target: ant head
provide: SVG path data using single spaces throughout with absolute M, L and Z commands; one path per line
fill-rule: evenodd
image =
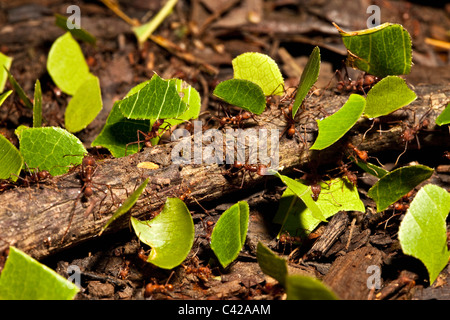
M 246 120 L 251 118 L 252 114 L 250 112 L 246 111 L 242 113 L 241 118 L 241 119 Z
M 42 170 L 37 173 L 38 178 L 41 180 L 48 178 L 51 178 L 52 177 L 48 171 L 46 170 Z
M 89 156 L 85 156 L 82 161 L 82 165 L 86 167 L 89 166 L 94 166 L 96 162 L 94 158 L 95 157 Z
M 239 169 L 243 167 L 243 163 L 237 160 L 236 160 L 233 165 L 234 168 Z
M 155 129 L 160 127 L 164 122 L 164 119 L 158 119 L 154 122 L 153 127 L 154 129 L 155 127 Z

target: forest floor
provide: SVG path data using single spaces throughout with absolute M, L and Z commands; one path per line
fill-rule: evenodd
M 285 298 L 284 290 L 272 279 L 263 274 L 256 260 L 255 247 L 260 240 L 289 261 L 290 272 L 310 275 L 321 279 L 337 292 L 342 299 L 450 299 L 450 286 L 447 281 L 450 270 L 447 266 L 433 285 L 428 284 L 426 268 L 417 260 L 402 254 L 397 237 L 399 223 L 404 213 L 390 209 L 377 216 L 352 212 L 336 215 L 331 221 L 343 221 L 346 226 L 320 259 L 302 259 L 317 239 L 310 239 L 301 243 L 281 242 L 276 239 L 279 225 L 271 223 L 284 189 L 282 183 L 272 182 L 252 189 L 220 199 L 220 203 L 206 203 L 208 216 L 197 207 L 193 208 L 197 234 L 207 233 L 205 226 L 211 226 L 225 209 L 239 200 L 247 200 L 251 209 L 249 229 L 245 247 L 235 262 L 224 271 L 212 262 L 213 254 L 204 239 L 197 238 L 191 253 L 182 265 L 172 270 L 159 269 L 141 260 L 139 254 L 142 245 L 130 229 L 98 238 L 45 259 L 41 261 L 64 276 L 69 265 L 78 265 L 82 271 L 82 289 L 76 299 L 244 299 L 269 300 Z M 165 79 L 178 77 L 195 86 L 202 96 L 202 110 L 218 116 L 221 111 L 212 93 L 216 84 L 232 76 L 231 59 L 244 52 L 263 52 L 276 60 L 288 84 L 296 85 L 309 55 L 316 44 L 320 47 L 322 63 L 317 87 L 342 94 L 335 89 L 335 70 L 340 69 L 346 56 L 346 50 L 332 22 L 336 22 L 344 30 L 366 29 L 368 1 L 331 1 L 257 0 L 235 1 L 180 0 L 174 11 L 154 33 L 176 43 L 176 48 L 163 47 L 149 40 L 140 49 L 130 26 L 99 1 L 71 1 L 81 9 L 81 26 L 98 38 L 96 47 L 80 42 L 92 74 L 99 76 L 104 107 L 94 122 L 77 135 L 87 148 L 100 132 L 115 100 L 122 98 L 133 86 L 150 78 L 155 72 Z M 64 126 L 64 110 L 69 100 L 53 83 L 46 69 L 46 60 L 51 43 L 64 32 L 54 24 L 54 13 L 66 15 L 67 3 L 61 0 L 15 1 L 0 0 L 0 51 L 14 58 L 11 72 L 31 98 L 36 79 L 40 80 L 43 93 L 43 118 L 46 126 Z M 450 81 L 450 50 L 430 45 L 427 39 L 449 41 L 450 19 L 450 5 L 443 2 L 435 7 L 408 1 L 374 1 L 381 9 L 382 22 L 401 23 L 412 36 L 414 66 L 405 79 L 409 85 L 432 84 L 448 85 Z M 6 101 L 0 111 L 0 131 L 18 147 L 14 130 L 19 124 L 32 125 L 32 113 L 15 97 Z M 121 9 L 130 17 L 146 22 L 162 7 L 162 1 L 120 1 Z M 445 150 L 412 148 L 402 159 L 403 163 L 414 161 L 433 167 L 450 164 L 442 155 Z M 367 289 L 368 265 L 379 265 L 382 269 L 382 289 L 376 292 Z M 173 284 L 174 291 L 145 293 L 145 288 L 148 283 Z M 450 172 L 439 172 L 432 177 L 448 189 L 450 185 Z M 386 165 L 393 165 L 390 150 L 374 155 Z M 326 224 L 319 227 L 323 238 L 331 227 Z M 361 183 L 360 192 L 365 195 L 369 186 Z

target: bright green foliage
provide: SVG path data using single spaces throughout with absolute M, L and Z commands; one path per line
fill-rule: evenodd
M 335 293 L 319 280 L 315 278 L 307 276 L 297 275 L 288 275 L 286 279 L 286 286 L 287 300 L 339 300 Z
M 266 274 L 270 276 L 276 280 L 283 286 L 285 286 L 285 282 L 288 272 L 287 264 L 286 260 L 280 257 L 259 241 L 257 247 L 257 252 L 256 254 L 258 263 L 260 267 L 264 274 Z
M 42 95 L 41 86 L 39 80 L 37 80 L 35 84 L 34 100 L 33 107 L 33 127 L 41 127 L 42 123 Z
M 261 88 L 256 84 L 252 82 L 247 80 L 237 79 L 232 79 L 221 82 L 217 85 L 214 91 L 214 95 L 220 98 L 228 103 L 249 111 L 255 114 L 261 114 L 264 110 L 266 106 L 266 102 L 264 94 Z
M 59 14 L 55 14 L 56 21 L 55 22 L 56 25 L 66 31 L 71 32 L 72 36 L 76 38 L 92 45 L 96 45 L 96 39 L 94 36 L 84 29 L 77 26 L 77 28 L 69 29 L 67 26 L 67 22 L 68 18 Z
M 315 142 L 310 149 L 313 150 L 321 150 L 326 148 L 335 143 L 351 129 L 361 116 L 364 110 L 367 101 L 362 96 L 352 93 L 346 103 L 334 114 L 322 120 L 317 120 L 318 126 L 319 127 L 318 136 Z
M 12 90 L 8 90 L 10 91 L 4 92 L 4 93 L 0 95 L 0 108 L 1 106 L 6 99 L 10 96 L 13 91 Z
M 144 119 L 153 120 L 171 118 L 177 118 L 187 110 L 188 106 L 181 98 L 177 90 L 177 84 L 175 79 L 164 80 L 155 74 L 148 83 L 135 93 L 130 95 L 120 101 L 119 106 L 120 110 L 125 117 L 131 119 L 146 120 Z
M 316 228 L 322 220 L 315 217 L 312 212 L 291 189 L 287 188 L 281 197 L 278 210 L 273 220 L 273 222 L 281 225 L 280 233 L 288 232 L 292 236 L 306 236 Z M 329 218 L 340 211 L 357 211 L 364 212 L 365 208 L 363 203 L 360 199 L 359 194 L 356 187 L 351 184 L 346 178 L 339 178 L 327 181 L 320 182 L 322 190 L 316 202 L 315 203 L 325 219 Z M 310 198 L 312 193 L 309 191 L 307 194 Z
M 220 263 L 224 268 L 236 259 L 244 244 L 246 239 L 249 219 L 249 207 L 246 201 L 241 201 L 232 206 L 221 215 L 215 226 L 211 235 L 211 248 L 214 252 Z
M 385 23 L 379 26 L 369 29 L 351 32 L 345 32 L 339 29 L 344 44 L 348 51 L 347 61 L 351 66 L 359 69 L 377 77 L 385 77 L 389 75 L 402 75 L 410 73 L 412 62 L 412 58 L 411 39 L 408 31 L 398 24 Z
M 399 239 L 403 252 L 421 260 L 428 270 L 430 282 L 432 284 L 442 270 L 448 263 L 450 256 L 447 246 L 446 219 L 450 209 L 450 195 L 446 190 L 434 185 L 428 184 L 419 190 L 408 210 L 400 225 L 399 232 Z
M 9 179 L 16 181 L 19 174 L 22 168 L 23 164 L 23 157 L 17 149 L 7 138 L 0 134 L 0 179 Z
M 450 123 L 450 103 L 449 103 L 442 113 L 436 118 L 436 124 L 440 126 Z
M 366 99 L 366 107 L 364 112 L 367 117 L 372 118 L 387 115 L 396 110 L 413 102 L 417 97 L 415 93 L 410 89 L 408 87 L 406 83 L 402 78 L 395 76 L 388 76 L 379 81 L 368 93 Z
M 76 285 L 68 281 L 51 269 L 37 261 L 15 247 L 10 247 L 8 259 L 0 276 L 0 300 L 72 300 L 79 291 Z
M 272 58 L 264 54 L 253 52 L 247 52 L 238 56 L 232 60 L 232 64 L 234 72 L 234 79 L 248 80 L 258 85 L 263 91 L 265 96 L 274 95 L 282 95 L 284 92 L 284 80 L 277 64 Z
M 47 65 L 47 69 L 55 84 L 64 92 L 70 95 L 74 95 L 79 87 L 85 82 L 90 72 L 79 44 L 74 40 L 71 34 L 68 32 L 61 36 L 53 43 L 48 55 Z
M 69 132 L 59 127 L 42 127 L 34 128 L 22 129 L 18 135 L 20 142 L 20 151 L 29 168 L 37 168 L 41 170 L 48 170 L 52 176 L 62 175 L 67 172 L 72 165 L 77 165 L 81 163 L 83 157 L 87 152 L 80 140 Z
M 183 201 L 177 198 L 168 198 L 161 213 L 151 220 L 147 221 L 139 221 L 131 216 L 131 222 L 134 230 L 140 241 L 150 246 L 152 249 L 147 261 L 161 268 L 167 269 L 171 269 L 179 265 L 184 261 L 191 249 L 194 239 L 194 224 L 190 213 Z
M 101 110 L 103 104 L 102 100 L 99 80 L 96 76 L 89 74 L 84 82 L 79 87 L 70 101 L 65 112 L 65 126 L 68 131 L 74 133 L 80 131 L 88 126 L 96 117 Z
M 8 74 L 6 70 L 9 70 L 11 66 L 13 58 L 7 56 L 0 52 L 0 93 L 2 93 L 4 89 L 8 75 Z
M 134 205 L 148 184 L 149 178 L 147 178 L 130 196 L 126 199 L 114 213 L 104 226 L 99 234 L 99 236 L 103 233 L 106 228 L 114 221 L 129 211 Z
M 316 82 L 318 78 L 320 69 L 320 51 L 319 47 L 315 47 L 312 52 L 306 65 L 301 76 L 295 99 L 292 110 L 292 117 L 294 118 L 298 110 L 306 96 L 312 87 Z
M 8 76 L 9 81 L 13 87 L 15 92 L 16 92 L 20 99 L 24 102 L 25 106 L 31 109 L 33 109 L 33 104 L 26 94 L 22 87 L 19 84 L 15 79 L 8 69 L 5 68 L 5 70 Z
M 369 189 L 368 194 L 377 204 L 377 212 L 385 210 L 390 205 L 397 201 L 415 187 L 430 177 L 434 170 L 424 165 L 413 165 L 415 166 L 410 166 L 398 168 L 390 172 L 384 176 L 373 186 Z

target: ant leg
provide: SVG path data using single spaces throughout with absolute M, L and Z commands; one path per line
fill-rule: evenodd
M 399 160 L 402 155 L 407 151 L 408 141 L 406 141 L 404 151 L 398 156 L 394 165 L 394 167 L 397 166 Z

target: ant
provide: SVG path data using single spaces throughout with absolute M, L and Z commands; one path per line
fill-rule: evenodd
M 129 265 L 130 265 L 130 261 L 126 260 L 125 262 L 124 260 L 124 268 L 120 267 L 118 274 L 118 277 L 122 279 L 123 280 L 125 280 L 128 276 L 130 268 Z
M 259 176 L 263 176 L 265 175 L 267 171 L 267 167 L 265 165 L 261 164 L 253 164 L 243 163 L 237 160 L 233 163 L 233 164 L 232 168 L 226 173 L 229 175 L 233 175 L 237 174 L 242 171 L 244 171 L 244 172 L 240 188 L 242 190 L 245 178 L 245 174 L 246 172 L 251 173 L 255 173 L 259 175 Z M 234 169 L 238 171 L 232 172 L 230 171 Z M 251 174 L 250 177 L 252 178 Z
M 358 157 L 361 161 L 366 162 L 368 162 L 367 161 L 369 157 L 367 151 L 364 151 L 360 150 L 355 146 L 352 143 L 348 142 L 347 145 L 347 147 L 353 151 Z
M 156 283 L 148 283 L 145 287 L 144 296 L 146 297 L 150 297 L 152 294 L 157 293 L 167 293 L 167 291 L 173 291 L 174 289 L 173 285 L 171 284 L 160 285 Z
M 241 111 L 238 115 L 232 116 L 227 112 L 225 108 L 224 109 L 222 105 L 223 112 L 224 110 L 225 115 L 224 117 L 218 118 L 213 116 L 213 119 L 214 118 L 218 119 L 220 127 L 224 127 L 228 125 L 240 127 L 243 121 L 251 118 L 257 122 L 252 113 L 248 111 Z
M 344 78 L 339 70 L 336 71 L 340 79 L 336 85 L 336 89 L 340 91 L 355 92 L 361 92 L 365 93 L 373 87 L 377 83 L 380 81 L 380 78 L 369 74 L 364 73 L 359 76 L 356 80 L 353 80 L 349 77 L 347 68 L 345 68 L 346 77 Z
M 428 111 L 423 114 L 418 123 L 410 127 L 405 128 L 401 136 L 402 141 L 405 143 L 405 147 L 403 152 L 399 155 L 395 163 L 396 166 L 400 158 L 407 150 L 408 144 L 415 138 L 417 142 L 417 146 L 420 151 L 420 147 L 421 149 L 420 142 L 418 136 L 419 131 L 423 129 L 428 127 L 430 123 L 429 119 L 425 119 L 431 111 L 431 107 Z M 414 117 L 415 119 L 415 115 L 414 113 Z
M 140 143 L 143 142 L 145 147 L 151 147 L 153 146 L 151 140 L 163 134 L 164 131 L 168 130 L 169 125 L 164 128 L 161 128 L 165 121 L 164 119 L 157 119 L 153 124 L 151 129 L 150 132 L 146 133 L 140 130 L 137 130 L 137 135 L 138 139 L 137 141 L 126 144 L 125 152 L 125 156 L 127 154 L 127 150 L 128 146 L 134 144 L 138 144 L 138 149 L 140 149 Z M 140 140 L 139 134 L 141 134 L 145 137 L 143 141 Z M 159 131 L 162 130 L 161 132 Z
M 341 173 L 345 176 L 346 176 L 348 180 L 352 183 L 352 185 L 356 187 L 357 185 L 357 178 L 356 174 L 348 169 L 348 164 L 344 164 L 342 160 L 341 160 L 339 168 Z
M 184 267 L 185 269 L 186 274 L 193 274 L 195 275 L 203 281 L 206 282 L 211 275 L 212 274 L 211 269 L 207 266 L 203 267 L 195 267 L 197 268 L 189 267 Z

